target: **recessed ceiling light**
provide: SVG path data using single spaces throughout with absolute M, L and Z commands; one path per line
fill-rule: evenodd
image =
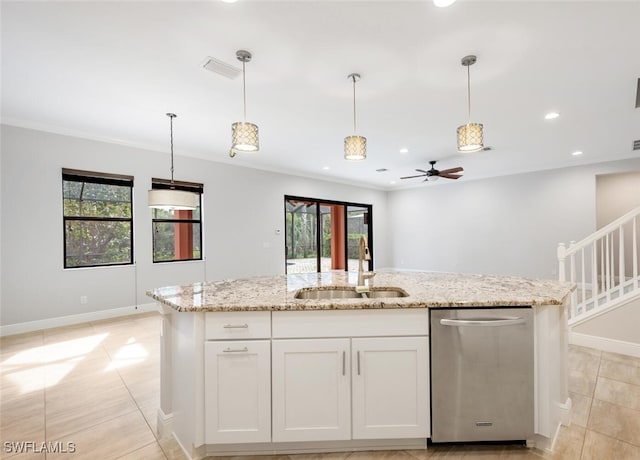
M 403 154 L 404 154 L 409 152 L 408 148 L 402 148 L 398 151 Z
M 322 169 L 325 170 L 330 170 L 330 166 L 323 166 Z
M 433 0 L 434 5 L 438 7 L 447 7 L 453 4 L 457 0 Z
M 237 0 L 221 0 L 225 3 L 233 3 L 237 2 Z
M 583 154 L 583 152 L 581 151 L 576 151 L 572 152 L 572 155 L 575 156 L 579 156 Z
M 550 112 L 546 114 L 544 118 L 546 119 L 544 120 L 550 120 L 558 118 L 561 115 L 557 112 Z
M 390 181 L 390 185 L 392 185 L 396 184 L 396 181 Z

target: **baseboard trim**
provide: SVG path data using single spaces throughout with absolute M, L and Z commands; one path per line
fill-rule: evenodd
M 576 345 L 598 349 L 603 351 L 621 354 L 636 357 L 640 357 L 640 344 L 595 336 L 574 332 L 569 332 L 569 343 Z
M 0 326 L 0 337 L 46 329 L 57 327 L 66 326 L 116 317 L 138 314 L 154 311 L 158 311 L 158 306 L 155 302 L 134 306 L 130 306 L 112 309 L 95 311 L 86 313 L 65 316 L 14 324 Z
M 173 429 L 173 413 L 165 414 L 160 407 L 158 408 L 157 415 L 157 432 L 159 439 L 171 437 Z

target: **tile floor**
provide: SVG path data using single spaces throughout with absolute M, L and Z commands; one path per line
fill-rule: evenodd
M 159 315 L 150 313 L 0 338 L 0 459 L 24 460 L 37 459 L 84 459 L 169 460 L 186 458 L 173 439 L 158 439 L 156 433 L 156 413 L 159 403 Z M 631 459 L 640 460 L 640 359 L 578 347 L 570 347 L 570 391 L 574 406 L 572 426 L 562 428 L 553 454 L 511 446 L 486 446 L 436 447 L 423 451 L 367 452 L 256 457 L 261 460 L 369 460 L 422 460 L 434 458 L 463 459 Z M 15 453 L 18 441 L 32 441 L 25 453 Z M 41 454 L 43 441 L 62 452 Z

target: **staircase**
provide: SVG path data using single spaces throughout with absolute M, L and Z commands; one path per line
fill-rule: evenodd
M 569 303 L 569 327 L 575 326 L 585 321 L 626 304 L 630 301 L 640 297 L 639 255 L 640 243 L 640 207 L 638 207 L 579 242 L 571 242 L 567 248 L 564 243 L 560 243 L 557 250 L 559 269 L 559 281 L 568 281 L 576 283 L 577 289 L 572 293 Z

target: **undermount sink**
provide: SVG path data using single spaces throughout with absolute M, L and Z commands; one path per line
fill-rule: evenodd
M 361 293 L 356 292 L 355 287 L 351 286 L 332 286 L 330 287 L 304 288 L 298 291 L 294 296 L 295 299 L 312 299 L 316 300 L 339 299 L 381 298 L 407 297 L 408 293 L 402 289 L 397 287 L 371 287 L 369 291 Z

